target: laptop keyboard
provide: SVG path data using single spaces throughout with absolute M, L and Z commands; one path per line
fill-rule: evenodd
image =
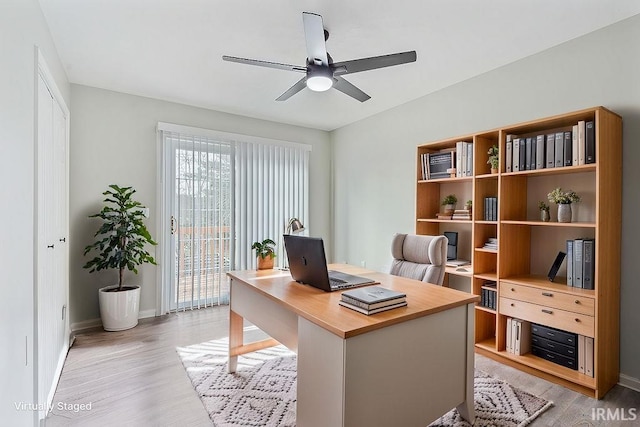
M 340 279 L 334 278 L 329 277 L 330 286 L 332 290 L 338 290 L 351 288 L 361 286 L 363 285 L 359 284 L 350 283 Z

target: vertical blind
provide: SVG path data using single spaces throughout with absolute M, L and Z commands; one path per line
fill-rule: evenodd
M 277 264 L 284 265 L 285 255 L 282 238 L 290 218 L 295 217 L 308 227 L 309 145 L 300 144 L 225 133 L 163 123 L 159 123 L 158 128 L 161 133 L 163 164 L 162 178 L 164 199 L 163 216 L 172 225 L 161 228 L 170 232 L 162 240 L 165 265 L 162 294 L 165 299 L 159 309 L 163 312 L 228 303 L 228 284 L 226 272 L 233 269 L 251 269 L 256 267 L 256 258 L 251 246 L 253 242 L 270 238 L 277 243 Z
M 256 268 L 256 255 L 249 249 L 254 241 L 261 241 L 267 238 L 274 240 L 277 245 L 276 264 L 283 266 L 285 255 L 282 238 L 290 218 L 297 218 L 308 227 L 309 147 L 298 144 L 270 144 L 251 142 L 236 142 L 235 151 L 235 220 L 236 243 L 235 258 L 239 269 Z

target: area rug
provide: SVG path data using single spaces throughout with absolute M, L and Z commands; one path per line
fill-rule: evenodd
M 191 381 L 214 425 L 218 427 L 295 427 L 296 387 L 296 356 L 282 345 L 238 357 L 237 373 L 227 374 L 228 339 L 221 339 L 185 347 L 178 347 L 177 351 Z M 549 401 L 539 398 L 476 370 L 474 382 L 474 395 L 476 415 L 474 426 L 514 427 L 527 425 L 553 404 Z M 467 427 L 472 426 L 454 409 L 430 425 L 434 427 L 446 426 Z

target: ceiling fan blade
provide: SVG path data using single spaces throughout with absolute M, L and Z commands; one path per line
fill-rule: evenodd
M 323 65 L 328 66 L 328 58 L 325 41 L 325 35 L 322 18 L 320 15 L 307 12 L 303 12 L 303 22 L 309 62 L 319 65 L 318 61 Z
M 223 54 L 222 59 L 226 61 L 239 63 L 264 67 L 271 68 L 287 70 L 307 73 L 307 68 L 305 67 L 287 64 L 278 63 L 259 60 L 243 58 L 224 55 Z
M 286 100 L 306 87 L 306 75 L 276 99 L 276 101 L 282 101 Z
M 343 78 L 341 77 L 334 77 L 334 83 L 333 88 L 334 88 L 362 102 L 367 101 L 371 97 L 365 93 L 361 90 Z
M 400 53 L 372 57 L 334 63 L 330 66 L 334 69 L 334 75 L 338 75 L 351 74 L 364 71 L 408 63 L 416 61 L 416 51 L 409 51 Z

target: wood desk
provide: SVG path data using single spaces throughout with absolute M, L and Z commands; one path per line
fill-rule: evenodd
M 292 281 L 289 273 L 276 270 L 230 272 L 230 313 L 229 372 L 236 371 L 238 355 L 281 343 L 297 353 L 297 423 L 298 427 L 319 426 L 387 426 L 394 425 L 423 427 L 455 407 L 472 423 L 475 416 L 473 390 L 474 366 L 474 303 L 480 298 L 470 294 L 417 281 L 345 265 L 329 265 L 331 269 L 372 278 L 385 287 L 406 293 L 408 306 L 368 316 L 338 305 L 342 292 L 329 293 Z M 243 344 L 243 318 L 248 320 L 274 338 L 255 343 Z

